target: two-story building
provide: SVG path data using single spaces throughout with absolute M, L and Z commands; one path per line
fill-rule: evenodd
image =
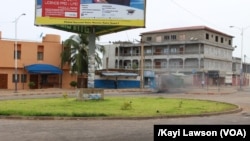
M 185 27 L 165 29 L 158 30 L 141 33 L 141 43 L 124 43 L 120 42 L 116 44 L 105 45 L 108 52 L 104 58 L 104 68 L 116 68 L 139 69 L 141 68 L 141 62 L 143 62 L 143 69 L 152 71 L 156 74 L 169 73 L 181 73 L 187 75 L 192 76 L 193 80 L 192 85 L 200 85 L 202 81 L 209 85 L 225 84 L 225 79 L 228 74 L 234 75 L 237 80 L 239 79 L 240 71 L 240 67 L 233 66 L 232 54 L 234 50 L 233 44 L 232 42 L 233 36 L 227 34 L 217 30 L 204 26 L 193 26 L 189 27 Z M 145 79 L 143 83 L 147 83 Z M 239 63 L 235 64 L 239 66 Z
M 35 88 L 70 88 L 69 83 L 74 80 L 76 81 L 76 76 L 70 74 L 69 66 L 61 66 L 61 60 L 60 55 L 63 49 L 61 39 L 59 35 L 49 34 L 42 38 L 42 42 L 26 41 L 21 40 L 5 39 L 2 38 L 2 34 L 0 31 L 0 89 L 13 89 L 17 90 L 24 89 L 28 89 L 28 82 L 35 82 Z

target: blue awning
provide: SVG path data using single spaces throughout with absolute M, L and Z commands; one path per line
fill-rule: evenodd
M 33 65 L 25 66 L 25 69 L 29 72 L 27 73 L 36 74 L 61 74 L 63 73 L 61 69 L 55 66 L 48 64 L 31 64 Z

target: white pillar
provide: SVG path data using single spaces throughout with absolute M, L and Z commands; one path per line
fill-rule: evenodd
M 89 61 L 88 59 L 89 63 L 88 68 L 88 88 L 94 88 L 95 72 L 95 51 L 96 47 L 95 40 L 96 36 L 95 34 L 95 30 L 94 27 L 89 35 L 89 42 L 88 57 Z

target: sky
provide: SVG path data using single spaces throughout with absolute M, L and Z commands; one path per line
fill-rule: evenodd
M 101 36 L 97 43 L 105 45 L 116 41 L 132 41 L 140 40 L 140 34 L 144 32 L 162 29 L 191 26 L 200 26 L 198 25 L 206 26 L 225 33 L 234 36 L 233 42 L 233 46 L 237 46 L 233 53 L 233 57 L 240 57 L 246 55 L 246 62 L 250 63 L 250 7 L 249 9 L 250 1 L 248 0 L 147 0 L 146 5 L 146 24 L 145 28 L 139 28 L 110 34 Z M 15 26 L 13 22 L 15 18 L 23 13 L 27 14 L 19 18 L 17 26 L 17 38 L 22 40 L 41 41 L 40 33 L 47 34 L 56 34 L 60 35 L 62 40 L 65 40 L 75 33 L 67 32 L 45 27 L 38 27 L 34 25 L 35 15 L 35 0 L 2 0 L 0 3 L 0 30 L 2 33 L 2 38 L 11 39 L 15 39 Z M 230 28 L 229 26 L 234 26 L 234 28 Z M 242 32 L 243 36 L 241 36 Z

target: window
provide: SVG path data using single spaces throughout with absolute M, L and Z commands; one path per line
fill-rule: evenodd
M 44 46 L 40 45 L 37 47 L 37 60 L 43 60 L 44 58 Z
M 151 55 L 152 54 L 152 50 L 150 49 L 146 49 L 145 51 L 147 55 Z
M 222 36 L 221 38 L 221 43 L 225 42 L 224 41 L 224 38 Z
M 228 44 L 231 45 L 232 44 L 230 39 L 229 41 L 228 39 Z
M 170 51 L 172 53 L 176 53 L 177 51 L 177 49 L 175 48 L 171 48 Z
M 169 35 L 165 35 L 167 36 L 164 36 L 164 40 L 170 40 L 170 39 Z
M 17 51 L 17 58 L 16 58 L 15 54 L 15 50 L 14 52 L 14 59 L 20 59 L 21 59 L 21 51 Z
M 15 75 L 14 73 L 12 76 L 12 82 L 14 83 L 15 82 L 19 82 L 19 74 Z M 15 79 L 15 76 L 17 76 L 17 79 Z M 18 81 L 15 81 L 16 80 Z
M 20 44 L 17 44 L 17 48 L 16 49 L 14 44 L 14 59 L 21 59 L 21 45 Z M 15 54 L 16 52 L 17 54 Z M 17 55 L 17 58 L 16 55 Z M 17 49 L 17 50 L 16 50 Z
M 139 54 L 139 49 L 137 47 L 136 52 L 136 54 Z
M 21 74 L 21 81 L 22 83 L 26 83 L 27 81 L 27 75 L 25 74 Z
M 147 37 L 146 40 L 148 41 L 152 41 L 152 37 Z
M 168 48 L 164 48 L 163 50 L 164 54 L 168 54 L 169 50 Z
M 176 40 L 176 35 L 171 35 L 171 40 Z
M 38 52 L 37 55 L 37 60 L 43 60 L 43 52 Z
M 206 33 L 206 39 L 209 40 L 209 35 L 210 34 Z
M 215 39 L 216 42 L 218 42 L 218 36 L 216 36 Z

